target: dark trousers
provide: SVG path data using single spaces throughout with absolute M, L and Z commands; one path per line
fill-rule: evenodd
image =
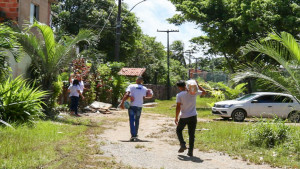
M 130 127 L 131 136 L 133 137 L 137 137 L 139 126 L 139 120 L 141 115 L 142 107 L 130 106 L 130 108 L 128 110 L 129 117 Z
M 71 111 L 74 111 L 76 115 L 77 113 L 78 115 L 78 109 L 79 101 L 79 97 L 73 96 L 72 96 L 69 98 L 71 99 L 71 103 L 70 107 Z
M 189 151 L 192 151 L 194 147 L 195 133 L 195 131 L 197 123 L 197 116 L 191 116 L 193 117 L 185 118 L 180 118 L 178 125 L 176 129 L 176 132 L 181 146 L 185 146 L 186 145 L 186 141 L 185 143 L 182 132 L 186 125 L 188 125 L 189 143 Z

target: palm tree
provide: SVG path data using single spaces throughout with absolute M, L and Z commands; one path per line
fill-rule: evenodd
M 239 82 L 247 78 L 256 78 L 260 81 L 276 90 L 277 89 L 293 95 L 300 98 L 300 84 L 299 86 L 300 78 L 299 70 L 300 62 L 300 45 L 294 37 L 290 34 L 286 32 L 276 33 L 274 32 L 269 34 L 266 38 L 259 40 L 261 41 L 255 40 L 250 42 L 245 46 L 240 49 L 244 55 L 254 52 L 260 53 L 259 54 L 256 60 L 260 60 L 261 56 L 266 56 L 270 57 L 276 61 L 280 66 L 269 65 L 266 63 L 261 62 L 252 64 L 251 68 L 242 72 L 239 72 L 234 75 L 233 81 Z M 296 121 L 300 121 L 300 114 L 295 112 L 296 113 L 292 114 Z
M 19 34 L 19 41 L 23 48 L 26 53 L 30 56 L 32 60 L 32 64 L 36 70 L 35 70 L 38 74 L 40 79 L 39 80 L 43 89 L 47 90 L 51 89 L 52 82 L 56 81 L 60 70 L 68 64 L 75 53 L 75 48 L 77 43 L 81 41 L 89 41 L 93 37 L 93 33 L 88 30 L 81 30 L 76 37 L 65 37 L 58 42 L 55 41 L 54 33 L 50 27 L 44 24 L 38 22 L 34 22 L 34 24 L 30 25 L 27 31 Z M 33 31 L 36 32 L 36 30 L 40 32 L 41 36 L 33 33 Z M 31 31 L 33 28 L 37 28 L 35 30 Z
M 22 32 L 18 34 L 19 39 L 18 39 L 24 50 L 31 58 L 32 62 L 32 68 L 36 75 L 33 78 L 42 89 L 49 91 L 50 95 L 48 99 L 47 97 L 45 100 L 47 107 L 44 107 L 46 114 L 50 116 L 56 115 L 56 113 L 53 108 L 54 108 L 56 100 L 53 93 L 54 91 L 54 87 L 53 83 L 57 81 L 57 78 L 62 68 L 66 67 L 70 62 L 72 58 L 75 54 L 75 50 L 76 44 L 82 41 L 88 41 L 93 37 L 93 33 L 89 30 L 80 30 L 77 36 L 71 37 L 66 36 L 56 43 L 54 34 L 51 28 L 44 24 L 38 22 L 34 22 L 34 24 L 30 25 L 25 32 Z

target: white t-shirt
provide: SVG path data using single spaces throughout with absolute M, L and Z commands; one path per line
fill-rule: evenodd
M 202 91 L 197 92 L 195 95 L 192 95 L 190 94 L 186 91 L 182 91 L 176 95 L 176 103 L 181 103 L 180 119 L 181 118 L 186 118 L 190 117 L 195 116 L 197 115 L 196 108 L 196 98 L 197 96 L 202 94 Z
M 140 84 L 132 84 L 127 87 L 126 92 L 130 92 L 130 96 L 133 96 L 134 97 L 134 101 L 130 104 L 131 106 L 142 107 L 143 105 L 143 100 L 146 95 L 147 89 L 147 88 Z
M 79 90 L 80 90 L 80 86 L 78 85 L 72 86 L 74 85 L 70 85 L 68 89 L 70 89 L 70 93 L 69 97 L 74 96 L 79 97 L 78 89 Z
M 80 92 L 83 93 L 84 87 L 84 83 L 81 79 L 81 81 L 79 81 Z M 72 79 L 72 83 L 70 84 L 73 84 L 74 79 Z

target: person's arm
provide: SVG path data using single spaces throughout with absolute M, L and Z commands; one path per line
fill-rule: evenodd
M 120 104 L 120 108 L 123 109 L 124 109 L 124 104 L 125 100 L 127 100 L 130 96 L 130 92 L 129 91 L 125 93 Z M 131 97 L 131 99 L 132 99 L 132 98 Z
M 203 96 L 207 94 L 207 92 L 199 85 L 197 81 L 196 82 L 199 89 L 200 90 L 202 91 L 201 96 Z
M 80 90 L 77 90 L 77 91 L 82 98 L 83 100 L 85 98 L 82 94 Z
M 176 109 L 176 115 L 175 120 L 175 124 L 178 125 L 178 119 L 181 107 L 181 103 L 177 102 Z

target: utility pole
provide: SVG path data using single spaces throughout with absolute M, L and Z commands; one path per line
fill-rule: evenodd
M 115 51 L 115 61 L 119 62 L 120 44 L 121 32 L 121 8 L 122 10 L 121 3 L 122 5 L 121 0 L 118 0 L 118 13 L 117 18 L 116 33 Z
M 122 7 L 121 8 L 122 3 L 120 2 L 123 0 L 118 0 L 118 13 L 117 17 L 116 34 L 115 51 L 115 61 L 119 62 L 120 58 L 120 49 L 121 33 L 121 27 L 123 18 L 126 17 L 135 7 L 141 3 L 146 1 L 147 0 L 143 0 L 134 5 L 126 14 L 122 19 L 121 17 Z
M 169 70 L 169 65 L 170 67 L 169 62 L 169 56 L 170 58 L 169 54 L 170 56 L 169 45 L 169 33 L 172 32 L 179 32 L 179 30 L 157 30 L 157 32 L 166 32 L 167 34 L 167 65 L 168 69 L 167 74 L 167 98 L 169 101 L 170 97 L 170 78 L 169 73 L 170 75 Z
M 199 58 L 193 58 L 196 60 L 195 65 L 195 72 L 198 78 L 198 74 L 197 69 L 198 71 L 197 67 L 198 59 L 201 59 Z
M 189 67 L 188 75 L 189 73 L 188 77 L 190 80 L 190 75 L 191 61 L 191 57 L 194 52 L 190 50 L 188 50 L 182 53 L 186 53 L 190 55 L 188 55 L 189 57 L 189 64 L 188 69 Z

